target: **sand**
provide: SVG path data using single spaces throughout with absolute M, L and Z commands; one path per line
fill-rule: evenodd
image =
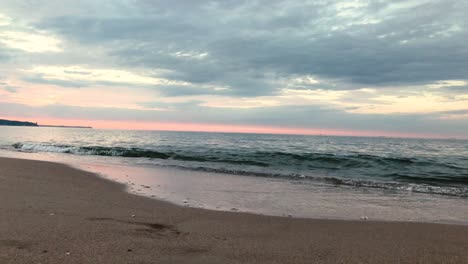
M 468 226 L 420 223 L 324 220 L 300 219 L 265 216 L 242 213 L 212 211 L 177 206 L 169 203 L 125 193 L 125 186 L 100 178 L 90 173 L 77 170 L 61 164 L 47 162 L 0 158 L 0 263 L 310 263 L 468 263 Z

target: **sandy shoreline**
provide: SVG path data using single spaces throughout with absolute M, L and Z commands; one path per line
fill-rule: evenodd
M 221 212 L 181 207 L 164 202 L 126 193 L 123 186 L 61 164 L 45 162 L 0 158 L 0 263 L 468 263 L 468 226 L 395 222 L 365 222 L 282 218 L 241 213 Z

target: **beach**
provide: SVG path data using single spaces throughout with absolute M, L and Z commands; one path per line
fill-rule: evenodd
M 56 163 L 4 158 L 0 158 L 0 263 L 468 263 L 468 226 L 424 223 L 328 220 L 301 219 L 258 215 L 245 213 L 215 211 L 184 207 L 157 200 L 125 193 L 125 186 L 100 178 L 93 174 Z

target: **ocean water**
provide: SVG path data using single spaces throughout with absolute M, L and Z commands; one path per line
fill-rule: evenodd
M 321 216 L 343 219 L 358 207 L 362 208 L 369 204 L 376 203 L 395 213 L 393 209 L 400 207 L 419 214 L 414 220 L 429 219 L 430 215 L 449 208 L 458 212 L 445 212 L 441 220 L 468 221 L 468 197 L 468 140 L 459 140 L 313 136 L 183 132 L 137 131 L 120 131 L 85 129 L 14 127 L 0 127 L 0 148 L 4 156 L 15 156 L 54 160 L 81 165 L 118 181 L 128 184 L 130 189 L 142 194 L 155 197 L 164 197 L 173 202 L 217 209 L 228 209 L 277 214 L 291 214 L 308 217 Z M 417 199 L 426 201 L 427 212 L 418 207 Z M 157 189 L 156 183 L 163 180 L 170 187 Z M 351 196 L 356 201 L 344 208 L 336 203 L 347 204 Z M 324 204 L 330 211 L 334 214 L 319 212 Z M 412 219 L 406 215 L 402 218 L 400 213 L 399 220 Z M 298 198 L 303 208 L 295 210 L 298 205 Z M 278 199 L 285 203 L 277 208 Z M 136 176 L 129 180 L 129 173 Z M 242 194 L 243 190 L 251 195 Z M 255 201 L 261 196 L 261 202 Z

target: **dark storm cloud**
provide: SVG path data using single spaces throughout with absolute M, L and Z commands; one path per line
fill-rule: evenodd
M 106 16 L 105 9 L 103 16 L 50 17 L 43 19 L 39 26 L 62 35 L 68 39 L 84 45 L 106 47 L 109 55 L 122 65 L 132 67 L 160 68 L 172 70 L 163 77 L 200 84 L 216 85 L 230 88 L 229 94 L 241 96 L 254 96 L 272 94 L 280 87 L 274 81 L 297 75 L 314 75 L 326 80 L 337 80 L 344 84 L 326 89 L 353 89 L 359 85 L 385 86 L 428 83 L 439 80 L 466 78 L 468 66 L 467 29 L 468 20 L 464 14 L 468 7 L 468 2 L 459 0 L 441 1 L 370 1 L 366 7 L 341 9 L 335 1 L 315 1 L 298 3 L 281 1 L 199 1 L 195 2 L 179 1 L 137 1 L 136 15 L 120 16 Z M 192 94 L 191 90 L 181 88 L 178 94 Z M 177 52 L 189 54 L 194 56 L 177 56 Z M 196 58 L 197 54 L 207 53 L 206 57 Z

